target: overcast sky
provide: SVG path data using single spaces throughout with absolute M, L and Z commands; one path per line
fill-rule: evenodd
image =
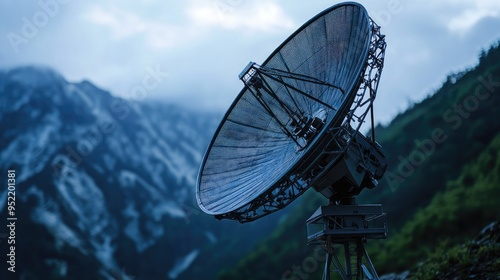
M 308 19 L 337 2 L 321 0 L 304 1 L 266 0 L 110 0 L 106 1 L 88 0 L 1 0 L 0 5 L 0 68 L 5 69 L 21 65 L 34 64 L 49 66 L 59 72 L 70 81 L 76 82 L 86 79 L 118 96 L 167 100 L 195 108 L 225 111 L 243 86 L 237 76 L 250 60 L 260 63 L 285 39 Z M 360 1 L 367 9 L 372 18 L 381 25 L 388 44 L 385 65 L 376 103 L 376 119 L 386 123 L 412 101 L 418 101 L 438 88 L 448 74 L 476 65 L 479 52 L 500 38 L 500 0 L 473 1 L 467 0 L 423 1 L 382 0 L 378 1 Z M 146 94 L 135 92 L 149 72 L 159 72 L 155 81 L 148 80 Z

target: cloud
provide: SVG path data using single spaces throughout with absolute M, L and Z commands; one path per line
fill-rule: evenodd
M 145 40 L 150 48 L 154 49 L 171 47 L 181 45 L 189 39 L 191 32 L 185 28 L 169 24 L 163 22 L 142 17 L 132 11 L 121 8 L 117 6 L 112 6 L 107 8 L 95 5 L 91 8 L 89 13 L 85 17 L 90 23 L 102 26 L 108 29 L 112 37 L 116 40 L 121 40 L 136 36 L 138 40 Z
M 103 26 L 109 28 L 113 36 L 118 39 L 128 37 L 144 31 L 147 27 L 147 23 L 145 22 L 136 15 L 128 11 L 123 10 L 115 6 L 108 9 L 98 6 L 93 6 L 88 14 L 87 14 L 86 18 L 92 23 Z
M 120 6 L 116 4 L 107 6 L 94 4 L 85 15 L 85 19 L 92 24 L 104 27 L 109 31 L 112 38 L 117 41 L 136 36 L 138 40 L 144 40 L 149 48 L 156 50 L 166 48 L 178 47 L 194 41 L 199 41 L 220 29 L 236 30 L 246 32 L 259 32 L 270 33 L 285 29 L 291 29 L 294 21 L 284 13 L 280 6 L 273 2 L 263 1 L 255 1 L 247 3 L 240 1 L 230 1 L 226 4 L 223 0 L 205 1 L 194 0 L 175 11 L 184 15 L 182 22 L 172 23 L 167 22 L 168 17 L 151 18 L 149 11 L 137 11 L 132 7 Z M 160 4 L 159 9 L 172 10 L 171 5 Z
M 440 1 L 433 1 L 423 5 L 415 0 L 407 3 L 410 9 L 424 17 L 437 21 L 449 31 L 457 35 L 463 36 L 482 20 L 489 17 L 500 17 L 500 1 L 496 0 L 468 1 L 470 0 L 444 0 Z
M 500 1 L 496 0 L 491 0 L 487 1 L 471 1 L 469 9 L 464 9 L 461 13 L 454 15 L 449 21 L 447 25 L 448 29 L 453 32 L 464 33 L 468 31 L 484 18 L 491 17 L 496 17 L 500 16 Z
M 227 3 L 221 0 L 213 1 L 195 1 L 189 10 L 188 14 L 191 20 L 198 26 L 209 26 L 218 27 L 226 29 L 238 29 L 246 31 L 273 32 L 284 29 L 291 29 L 294 25 L 293 20 L 287 16 L 279 5 L 271 1 L 252 1 L 252 3 L 241 3 L 244 1 L 230 1 Z

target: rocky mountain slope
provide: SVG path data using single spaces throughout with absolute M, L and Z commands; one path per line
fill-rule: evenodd
M 218 223 L 212 217 L 202 214 L 194 200 L 194 187 L 199 165 L 206 147 L 220 119 L 221 114 L 196 112 L 165 104 L 149 104 L 117 98 L 88 82 L 70 83 L 57 73 L 47 68 L 30 66 L 0 72 L 0 178 L 7 178 L 9 170 L 15 170 L 15 208 L 12 213 L 7 207 L 8 187 L 0 189 L 0 221 L 6 221 L 7 217 L 16 217 L 15 273 L 6 272 L 9 265 L 3 260 L 8 252 L 7 239 L 0 238 L 0 279 L 132 279 L 134 275 L 140 279 L 162 279 L 189 278 L 186 273 L 196 267 L 209 275 L 225 263 L 221 261 L 203 270 L 204 261 L 192 266 L 213 245 L 233 234 L 234 224 Z M 2 226 L 0 237 L 5 237 L 10 233 Z M 247 244 L 251 244 L 261 235 L 257 234 Z

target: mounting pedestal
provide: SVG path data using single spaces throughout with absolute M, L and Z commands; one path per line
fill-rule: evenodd
M 323 280 L 329 280 L 331 271 L 338 272 L 343 279 L 378 279 L 378 276 L 366 251 L 364 245 L 367 239 L 382 239 L 387 237 L 386 216 L 383 212 L 381 204 L 354 205 L 354 199 L 350 199 L 347 205 L 335 205 L 321 206 L 307 221 L 308 245 L 321 245 L 326 251 L 326 261 L 323 276 Z M 330 269 L 333 263 L 334 270 Z M 342 263 L 342 257 L 345 261 Z

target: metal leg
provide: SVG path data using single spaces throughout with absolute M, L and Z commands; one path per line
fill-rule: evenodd
M 371 273 L 373 278 L 370 279 L 373 279 L 377 280 L 379 279 L 378 275 L 368 254 L 366 250 L 365 249 L 363 244 L 361 244 L 361 245 L 363 249 L 364 256 L 366 260 L 366 262 Z
M 323 276 L 322 280 L 330 280 L 330 265 L 332 261 L 332 256 L 328 249 L 325 265 Z
M 327 248 L 327 256 L 322 280 L 330 280 L 331 266 L 333 263 L 334 270 L 339 273 L 339 274 L 343 280 L 360 279 L 372 279 L 379 280 L 378 276 L 372 262 L 367 253 L 364 246 L 364 239 L 359 239 L 355 240 L 347 241 L 336 243 L 340 245 L 338 249 L 332 244 L 328 250 Z M 339 249 L 344 251 L 345 262 L 343 264 L 338 257 Z

